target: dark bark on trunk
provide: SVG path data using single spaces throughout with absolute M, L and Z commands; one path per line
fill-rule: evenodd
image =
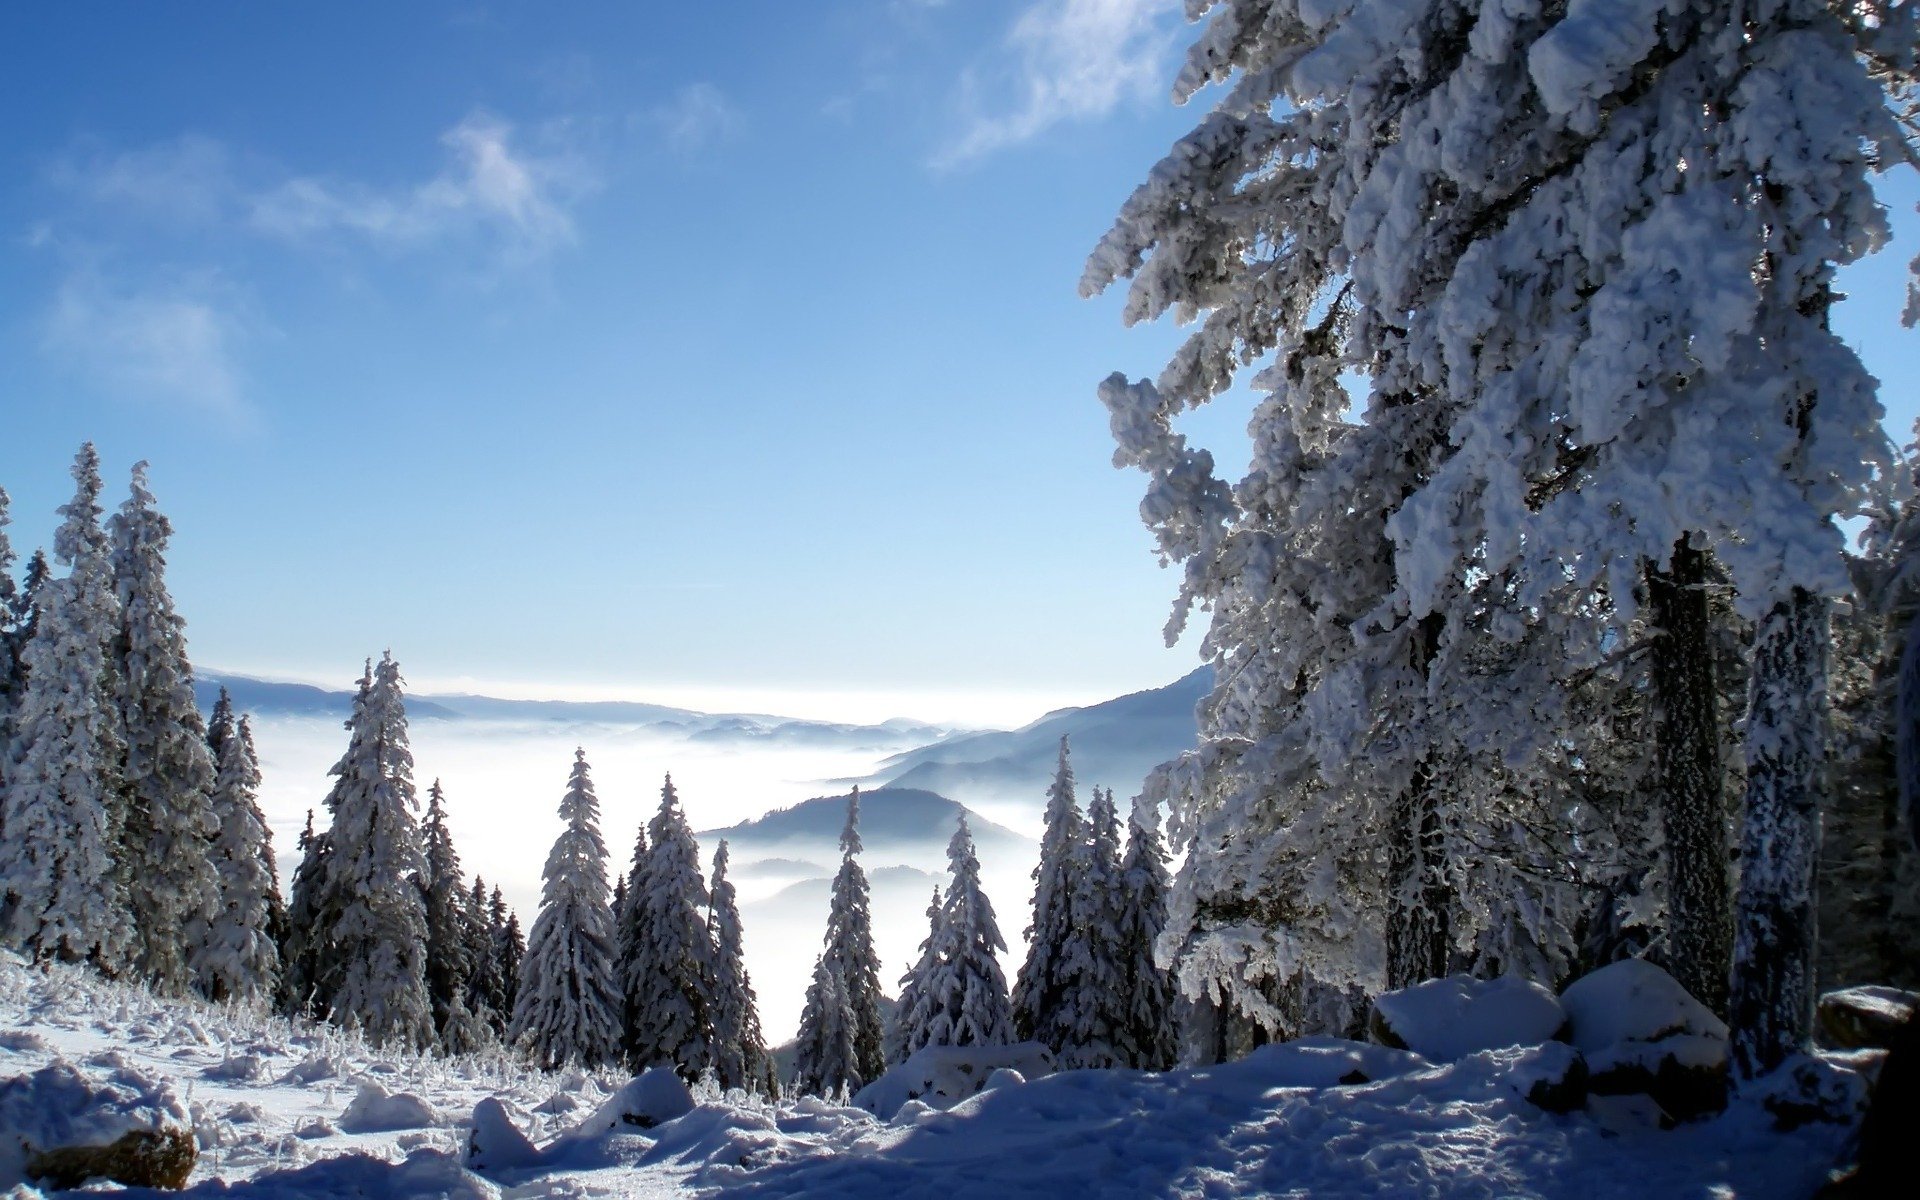
M 1733 922 L 1727 821 L 1719 743 L 1710 607 L 1705 587 L 1707 556 L 1682 537 L 1675 547 L 1670 567 L 1663 571 L 1649 565 L 1646 573 L 1651 617 L 1660 632 L 1649 659 L 1654 706 L 1654 787 L 1659 805 L 1666 843 L 1668 907 L 1667 967 L 1686 990 L 1724 1018 L 1727 1014 L 1727 984 L 1733 960 Z
M 1827 746 L 1828 605 L 1824 598 L 1797 588 L 1761 620 L 1756 631 L 1746 733 L 1748 769 L 1747 808 L 1742 832 L 1735 954 L 1729 1001 L 1734 1067 L 1747 1080 L 1770 1071 L 1809 1042 L 1815 1001 L 1816 881 L 1820 839 L 1820 799 Z
M 1448 972 L 1452 933 L 1453 890 L 1445 872 L 1444 834 L 1439 811 L 1439 802 L 1431 759 L 1424 751 L 1413 769 L 1412 779 L 1391 813 L 1388 850 L 1387 985 L 1389 991 L 1443 976 Z M 1420 620 L 1414 639 L 1414 667 L 1424 680 L 1438 649 L 1444 618 L 1435 613 Z

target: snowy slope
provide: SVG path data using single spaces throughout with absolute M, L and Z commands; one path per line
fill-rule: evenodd
M 1233 1065 L 1161 1075 L 1081 1071 L 995 1088 L 942 1113 L 911 1104 L 892 1122 L 812 1099 L 767 1104 L 706 1094 L 690 1113 L 652 1129 L 572 1144 L 529 1166 L 481 1177 L 460 1167 L 473 1105 L 498 1095 L 516 1125 L 542 1144 L 586 1117 L 622 1080 L 614 1076 L 540 1075 L 497 1056 L 442 1061 L 380 1054 L 342 1033 L 193 1004 L 168 1005 L 69 967 L 42 974 L 0 955 L 0 1075 L 33 1071 L 57 1055 L 77 1063 L 123 1063 L 167 1080 L 195 1112 L 203 1151 L 186 1196 L 309 1199 L 337 1195 L 414 1198 L 737 1196 L 902 1200 L 907 1197 L 1328 1197 L 1781 1198 L 1808 1196 L 1839 1151 L 1844 1129 L 1819 1123 L 1782 1135 L 1748 1102 L 1721 1118 L 1668 1132 L 1626 1125 L 1610 1130 L 1586 1115 L 1550 1116 L 1519 1099 L 1514 1088 L 1528 1050 L 1491 1051 L 1431 1069 L 1406 1056 L 1411 1073 L 1353 1086 L 1324 1086 L 1330 1062 L 1352 1057 L 1339 1044 L 1270 1046 Z M 424 1128 L 344 1133 L 343 1118 L 366 1082 L 419 1097 Z

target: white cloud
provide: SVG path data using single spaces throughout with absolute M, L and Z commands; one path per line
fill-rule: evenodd
M 246 328 L 229 296 L 212 280 L 179 280 L 167 286 L 137 291 L 114 290 L 92 274 L 72 275 L 61 287 L 42 327 L 42 347 L 91 386 L 120 398 L 197 409 L 232 419 L 245 419 L 250 411 L 245 401 L 235 352 Z
M 1171 16 L 1179 11 L 1179 0 L 1038 0 L 1020 14 L 1003 40 L 998 66 L 969 70 L 962 80 L 962 105 L 968 114 L 964 131 L 934 157 L 935 167 L 954 167 L 1033 138 L 1060 123 L 1102 117 L 1127 100 L 1165 87 L 1165 59 L 1173 38 Z
M 258 231 L 280 237 L 300 239 L 343 233 L 391 247 L 414 247 L 477 233 L 496 238 L 513 258 L 534 258 L 575 240 L 576 232 L 567 206 L 589 183 L 578 162 L 564 152 L 536 154 L 515 145 L 513 125 L 484 114 L 474 114 L 441 136 L 449 161 L 433 178 L 417 185 L 389 189 L 313 176 L 294 177 L 247 199 L 250 224 Z
M 669 147 L 681 154 L 691 153 L 734 136 L 743 127 L 744 119 L 739 111 L 716 86 L 702 81 L 684 86 L 669 102 L 650 109 L 647 118 L 660 129 Z
M 76 151 L 54 164 L 49 171 L 50 182 L 90 203 L 124 209 L 153 220 L 182 225 L 206 225 L 221 219 L 236 195 L 231 155 L 224 143 L 198 134 L 187 134 L 133 150 L 115 151 L 96 146 Z

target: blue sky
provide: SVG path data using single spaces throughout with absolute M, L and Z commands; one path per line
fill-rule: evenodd
M 202 665 L 345 683 L 366 654 L 391 645 L 418 685 L 549 694 L 605 694 L 871 718 L 894 713 L 1000 723 L 1172 679 L 1194 662 L 1158 639 L 1173 586 L 1137 521 L 1138 477 L 1117 471 L 1094 386 L 1109 370 L 1156 371 L 1177 331 L 1122 329 L 1116 299 L 1077 299 L 1081 261 L 1138 178 L 1196 117 L 1165 99 L 1184 29 L 1170 0 L 824 0 L 699 6 L 454 4 L 8 6 L 0 30 L 10 119 L 0 127 L 0 482 L 15 496 L 13 539 L 26 550 L 49 535 L 75 445 L 98 441 L 116 504 L 131 462 L 144 457 L 177 528 L 171 578 Z M 1839 319 L 1884 379 L 1901 429 L 1911 424 L 1912 341 L 1893 320 L 1913 236 L 1913 185 L 1890 190 L 1903 240 L 1845 282 L 1856 298 Z M 1227 405 L 1198 431 L 1230 441 L 1243 415 Z

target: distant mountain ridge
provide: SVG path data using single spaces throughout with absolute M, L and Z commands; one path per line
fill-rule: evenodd
M 897 717 L 872 726 L 819 721 L 752 713 L 715 714 L 637 701 L 536 701 L 463 694 L 411 694 L 405 699 L 409 717 L 448 720 L 516 720 L 563 723 L 627 724 L 671 728 L 693 739 L 724 742 L 747 741 L 832 745 L 863 744 L 892 747 L 918 740 L 936 742 L 954 734 L 951 728 Z M 334 717 L 344 721 L 351 713 L 354 691 L 208 671 L 196 677 L 195 696 L 203 710 L 210 710 L 220 687 L 226 686 L 238 710 L 264 716 Z
M 952 799 L 923 789 L 888 787 L 862 791 L 859 829 L 863 843 L 878 850 L 901 845 L 944 847 L 952 835 L 958 817 L 964 812 L 982 855 L 1003 848 L 1029 849 L 1029 839 L 984 817 Z M 844 825 L 848 794 L 812 798 L 724 828 L 701 831 L 695 835 L 703 846 L 715 845 L 718 839 L 727 838 L 737 854 L 749 851 L 757 858 L 782 848 L 803 845 L 834 846 Z
M 1037 803 L 1053 777 L 1061 737 L 1068 737 L 1076 779 L 1083 785 L 1111 786 L 1124 798 L 1137 793 L 1149 771 L 1197 743 L 1196 706 L 1212 689 L 1212 667 L 1203 666 L 1169 685 L 1130 694 L 1090 706 L 1057 710 L 1017 730 L 964 734 L 893 756 L 865 782 L 886 787 L 922 788 L 969 802 L 976 800 L 1029 800 Z

